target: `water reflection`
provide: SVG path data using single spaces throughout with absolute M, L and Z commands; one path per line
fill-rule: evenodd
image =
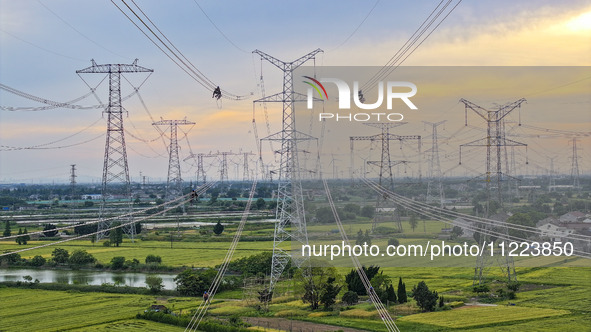
M 5 281 L 24 281 L 23 276 L 31 276 L 33 280 L 37 279 L 42 283 L 80 284 L 83 285 L 93 285 L 112 284 L 120 286 L 141 287 L 146 287 L 145 278 L 152 274 L 142 273 L 138 273 L 82 271 L 48 270 L 22 269 L 0 269 L 0 282 Z M 164 274 L 155 274 L 163 280 L 164 289 L 171 290 L 177 289 L 174 280 L 175 275 Z

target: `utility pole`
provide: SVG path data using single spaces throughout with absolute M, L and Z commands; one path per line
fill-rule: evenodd
M 491 183 L 494 176 L 496 183 L 496 199 L 501 210 L 503 209 L 502 189 L 501 185 L 505 178 L 513 178 L 503 172 L 502 167 L 502 148 L 509 146 L 528 147 L 523 143 L 507 139 L 504 130 L 503 121 L 510 113 L 519 108 L 526 100 L 522 98 L 516 101 L 500 107 L 494 110 L 488 110 L 469 101 L 464 99 L 459 100 L 465 105 L 465 124 L 467 127 L 467 114 L 469 109 L 485 120 L 487 127 L 487 132 L 486 137 L 479 139 L 460 145 L 460 165 L 462 148 L 470 146 L 482 146 L 486 147 L 487 158 L 486 159 L 486 170 L 484 176 L 486 183 L 487 202 L 486 205 L 485 217 L 491 217 L 490 204 L 492 199 L 491 190 Z M 489 264 L 486 259 L 491 254 L 485 252 L 477 258 L 473 283 L 480 284 L 484 282 L 486 277 L 485 272 Z M 506 274 L 508 281 L 516 281 L 516 277 L 514 265 L 512 257 L 507 256 L 506 254 L 502 269 Z M 488 223 L 480 233 L 479 243 L 490 242 L 490 237 L 487 233 L 494 229 L 500 229 L 507 238 L 508 230 L 506 226 L 493 227 Z M 494 153 L 496 168 L 493 177 L 493 169 L 492 165 Z M 488 250 L 487 246 L 484 251 Z
M 309 263 L 308 258 L 290 254 L 287 248 L 283 247 L 283 242 L 290 240 L 300 245 L 308 245 L 308 239 L 303 201 L 302 190 L 300 180 L 297 145 L 299 141 L 305 141 L 315 139 L 309 135 L 297 131 L 295 119 L 295 102 L 303 102 L 307 100 L 307 96 L 295 92 L 293 84 L 293 71 L 322 51 L 321 49 L 317 49 L 291 62 L 284 62 L 261 51 L 257 50 L 253 52 L 283 71 L 283 91 L 254 101 L 254 103 L 261 102 L 281 102 L 283 107 L 282 114 L 282 128 L 280 132 L 268 136 L 262 140 L 277 141 L 282 145 L 279 151 L 280 158 L 277 197 L 277 222 L 275 226 L 272 263 L 270 283 L 266 299 L 271 300 L 273 291 L 283 272 L 287 263 L 291 258 L 294 265 L 304 269 L 304 274 L 309 273 Z
M 126 224 L 123 229 L 133 242 L 135 235 L 135 226 L 132 222 L 133 218 L 130 214 L 132 210 L 132 199 L 128 164 L 124 132 L 123 119 L 124 110 L 121 98 L 121 77 L 123 73 L 153 72 L 152 69 L 145 68 L 137 65 L 137 59 L 131 64 L 103 64 L 99 65 L 91 59 L 92 66 L 76 71 L 76 73 L 101 74 L 109 74 L 109 99 L 108 106 L 104 112 L 107 113 L 107 130 L 103 168 L 100 212 L 99 213 L 98 234 L 97 239 L 101 239 L 107 236 L 106 230 L 114 223 Z M 108 197 L 116 195 L 119 191 L 125 202 L 108 209 L 106 202 Z M 115 189 L 115 184 L 123 185 L 120 190 Z
M 430 155 L 428 175 L 427 194 L 426 200 L 428 202 L 432 201 L 431 196 L 431 187 L 433 186 L 433 182 L 437 180 L 437 186 L 439 193 L 439 198 L 440 208 L 443 208 L 445 198 L 443 189 L 442 180 L 443 175 L 441 171 L 439 154 L 438 139 L 437 127 L 445 123 L 448 120 L 444 120 L 439 122 L 433 123 L 434 122 L 423 121 L 424 124 L 432 126 L 432 145 L 430 151 Z
M 354 152 L 354 141 L 368 141 L 375 142 L 377 141 L 381 143 L 381 157 L 379 161 L 367 161 L 366 164 L 378 166 L 378 182 L 380 186 L 385 186 L 388 190 L 393 191 L 394 187 L 392 167 L 410 162 L 407 160 L 392 161 L 390 154 L 390 140 L 397 140 L 401 143 L 408 140 L 418 140 L 419 157 L 421 149 L 421 136 L 417 135 L 398 135 L 390 134 L 390 129 L 396 127 L 406 124 L 406 122 L 398 122 L 394 123 L 364 123 L 365 125 L 381 129 L 381 134 L 369 136 L 350 136 L 350 142 L 351 156 Z M 375 232 L 379 222 L 383 219 L 389 219 L 395 221 L 398 230 L 402 232 L 402 224 L 399 213 L 398 207 L 388 207 L 388 197 L 378 193 L 372 228 L 372 232 Z M 355 159 L 351 157 L 351 163 Z M 353 163 L 350 168 L 354 169 Z

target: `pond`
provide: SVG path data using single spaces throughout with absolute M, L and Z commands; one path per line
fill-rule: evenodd
M 0 282 L 7 281 L 24 281 L 23 276 L 31 276 L 33 281 L 36 279 L 43 283 L 81 284 L 84 285 L 101 285 L 106 283 L 123 286 L 138 287 L 146 287 L 145 280 L 148 275 L 154 275 L 162 278 L 162 283 L 165 290 L 176 290 L 176 285 L 173 279 L 177 275 L 169 274 L 157 274 L 122 272 L 91 271 L 53 270 L 21 269 L 0 269 Z

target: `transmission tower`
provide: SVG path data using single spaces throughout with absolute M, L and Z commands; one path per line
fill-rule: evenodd
M 71 199 L 72 200 L 74 200 L 75 195 L 76 179 L 77 176 L 75 172 L 76 170 L 75 166 L 77 165 L 75 164 L 71 164 L 70 167 L 70 187 L 71 195 L 70 193 Z
M 196 122 L 187 121 L 186 119 L 180 120 L 166 120 L 162 119 L 151 124 L 155 126 L 170 126 L 170 143 L 168 148 L 169 152 L 169 160 L 166 191 L 166 199 L 171 200 L 182 196 L 182 181 L 179 155 L 178 134 L 178 126 L 187 125 L 194 125 Z
M 548 191 L 551 192 L 554 188 L 555 190 L 555 176 L 554 161 L 557 157 L 555 156 L 553 157 L 547 157 L 550 161 L 549 181 Z
M 288 249 L 282 246 L 285 241 L 290 240 L 294 248 L 293 242 L 303 245 L 308 245 L 308 239 L 299 170 L 297 141 L 311 140 L 315 138 L 296 130 L 295 114 L 294 110 L 295 102 L 303 102 L 307 100 L 307 96 L 295 92 L 293 85 L 293 71 L 323 50 L 317 49 L 291 62 L 284 62 L 261 51 L 257 50 L 253 52 L 283 71 L 283 91 L 254 101 L 255 102 L 281 102 L 283 106 L 282 115 L 282 128 L 280 132 L 268 136 L 262 140 L 276 141 L 280 143 L 281 147 L 279 151 L 280 158 L 277 197 L 277 222 L 275 227 L 271 275 L 267 299 L 271 299 L 273 290 L 277 283 L 290 259 Z M 290 256 L 294 265 L 298 267 L 304 267 L 304 273 L 309 272 L 309 261 L 304 257 L 294 255 Z
M 431 198 L 431 192 L 434 181 L 437 181 L 437 188 L 439 192 L 439 196 L 440 208 L 443 208 L 445 198 L 443 189 L 442 180 L 443 175 L 441 171 L 440 160 L 439 155 L 438 138 L 437 127 L 443 124 L 447 121 L 445 120 L 436 123 L 425 121 L 423 121 L 424 124 L 432 126 L 432 145 L 430 151 L 430 155 L 428 175 L 427 192 L 427 196 L 426 198 L 427 202 L 433 201 Z
M 392 167 L 401 164 L 406 164 L 410 161 L 404 160 L 392 161 L 390 155 L 390 141 L 397 140 L 401 143 L 407 140 L 417 140 L 418 144 L 419 156 L 421 149 L 421 136 L 417 135 L 398 135 L 390 134 L 390 129 L 396 127 L 406 124 L 406 122 L 398 122 L 394 123 L 365 123 L 365 125 L 381 129 L 381 134 L 369 136 L 350 136 L 350 142 L 351 156 L 354 152 L 354 141 L 369 141 L 373 142 L 378 141 L 381 143 L 381 157 L 379 161 L 367 161 L 366 163 L 378 167 L 378 182 L 380 186 L 383 186 L 392 191 L 394 190 L 394 184 L 393 180 Z M 394 220 L 400 232 L 402 231 L 402 224 L 397 207 L 388 207 L 389 203 L 388 198 L 381 194 L 378 194 L 372 227 L 372 232 L 376 231 L 377 226 L 382 219 L 387 220 Z M 354 169 L 354 165 L 352 163 L 351 168 Z M 354 158 L 352 156 L 351 161 L 353 162 Z
M 124 232 L 133 240 L 135 236 L 135 226 L 131 215 L 124 216 L 120 215 L 132 213 L 132 198 L 123 123 L 123 109 L 121 97 L 121 77 L 123 73 L 153 72 L 152 69 L 145 68 L 137 65 L 137 59 L 131 64 L 103 64 L 99 65 L 91 59 L 92 66 L 76 71 L 76 73 L 109 74 L 109 102 L 105 112 L 108 116 L 107 121 L 107 130 L 101 190 L 102 195 L 98 227 L 98 239 L 104 238 L 107 234 L 104 230 L 110 228 L 113 223 L 127 224 L 123 228 Z M 107 198 L 115 195 L 118 191 L 114 185 L 118 182 L 121 186 L 119 193 L 126 202 L 118 205 L 108 211 L 106 204 Z M 108 219 L 107 215 L 120 217 Z
M 491 156 L 494 152 L 496 167 L 494 177 L 496 181 L 496 199 L 501 210 L 503 210 L 502 183 L 507 178 L 511 178 L 516 179 L 502 172 L 502 149 L 507 146 L 515 147 L 516 146 L 528 148 L 526 144 L 508 139 L 506 137 L 503 122 L 507 115 L 520 107 L 526 100 L 522 98 L 516 101 L 500 107 L 494 110 L 488 110 L 464 99 L 459 100 L 465 105 L 465 123 L 467 126 L 467 112 L 469 108 L 486 121 L 487 125 L 487 132 L 486 137 L 460 145 L 460 165 L 462 147 L 473 146 L 485 146 L 487 151 L 485 179 L 487 196 L 486 209 L 485 213 L 487 218 L 491 217 L 490 207 L 492 198 L 491 191 L 491 184 L 493 176 L 492 164 L 493 160 Z M 486 259 L 491 254 L 485 252 L 477 258 L 473 283 L 482 284 L 486 277 L 485 272 L 489 264 Z M 507 275 L 508 281 L 516 281 L 515 269 L 512 257 L 505 255 L 502 270 Z M 490 236 L 485 235 L 491 230 L 502 231 L 506 239 L 508 235 L 508 230 L 506 226 L 500 227 L 487 224 L 480 236 L 480 243 L 491 241 Z
M 580 175 L 579 170 L 578 160 L 577 137 L 573 137 L 572 141 L 571 174 L 571 178 L 573 182 L 573 187 L 574 189 L 578 189 L 580 185 L 580 181 L 579 176 Z
M 251 178 L 250 174 L 249 165 L 249 156 L 254 156 L 255 154 L 251 152 L 244 152 L 242 153 L 243 159 L 243 181 L 247 181 Z

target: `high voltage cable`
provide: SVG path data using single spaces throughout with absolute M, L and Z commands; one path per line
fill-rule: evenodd
M 366 90 L 373 88 L 377 82 L 386 77 L 409 57 L 445 20 L 463 0 L 459 0 L 455 5 L 417 45 L 407 55 L 407 53 L 427 31 L 445 11 L 446 8 L 451 4 L 453 0 L 448 0 L 446 4 L 438 11 L 437 10 L 445 0 L 441 0 L 437 6 L 429 15 L 411 36 L 386 64 L 359 89 Z
M 203 301 L 202 302 L 191 319 L 185 330 L 186 331 L 195 331 L 197 330 L 211 303 L 226 272 L 242 233 L 249 214 L 250 214 L 250 210 L 256 189 L 257 182 L 256 177 L 251 187 L 248 200 L 232 242 L 220 267 L 220 268 L 208 290 L 208 299 Z
M 540 231 L 535 227 L 510 223 L 464 214 L 462 213 L 436 207 L 420 202 L 414 200 L 395 193 L 373 182 L 366 178 L 363 178 L 364 182 L 384 194 L 386 194 L 390 197 L 394 197 L 398 198 L 398 202 L 402 201 L 416 206 L 422 209 L 429 211 L 459 218 L 469 221 L 473 221 L 482 224 L 495 226 L 500 225 L 514 230 L 523 231 L 531 233 L 537 233 Z M 566 236 L 573 239 L 586 241 L 591 240 L 591 236 L 588 236 L 580 234 L 573 234 Z
M 4 84 L 0 83 L 0 89 L 21 97 L 27 99 L 48 105 L 50 106 L 30 107 L 22 107 L 0 106 L 0 110 L 11 111 L 40 111 L 59 108 L 78 109 L 96 109 L 107 108 L 107 105 L 99 101 L 97 105 L 86 106 L 74 104 L 94 94 L 99 85 L 101 85 L 108 75 L 107 75 L 93 88 L 84 80 L 85 84 L 89 87 L 90 91 L 86 94 L 69 101 L 63 102 L 59 102 L 36 96 L 20 90 L 16 89 Z M 139 87 L 127 96 L 122 97 L 121 101 L 124 101 L 139 93 Z
M 377 6 L 380 1 L 381 0 L 376 0 L 376 1 L 370 10 L 359 24 L 352 32 L 349 36 L 346 37 L 342 42 L 332 49 L 327 52 L 331 52 L 339 48 L 349 41 L 361 27 L 369 17 L 374 10 Z
M 177 48 L 133 0 L 131 0 L 137 11 L 133 8 L 124 0 L 121 1 L 139 22 L 138 24 L 131 16 L 126 13 L 124 9 L 111 0 L 112 3 L 156 46 L 172 61 L 199 84 L 208 90 L 213 91 L 218 85 L 209 79 Z M 226 99 L 235 100 L 241 100 L 246 99 L 246 96 L 239 96 L 222 89 L 222 97 Z M 142 24 L 148 32 L 147 32 L 139 25 Z M 143 19 L 138 13 L 138 10 L 143 15 Z M 155 40 L 148 35 L 150 34 L 157 40 Z M 145 22 L 148 21 L 151 25 Z
M 60 16 L 39 0 L 36 1 L 66 25 L 81 36 L 97 46 L 103 49 L 112 54 L 125 59 L 129 59 L 129 58 L 114 52 L 113 51 L 98 43 L 77 29 Z
M 197 0 L 193 0 L 195 4 L 199 7 L 200 10 L 214 27 L 223 37 L 227 41 L 238 50 L 244 53 L 252 53 L 247 51 L 240 47 L 236 44 L 218 27 L 209 16 L 201 6 L 198 2 Z
M 14 251 L 7 252 L 0 254 L 0 257 L 31 250 L 38 249 L 74 240 L 76 240 L 108 231 L 144 221 L 158 215 L 163 214 L 175 208 L 192 200 L 192 197 L 169 207 L 148 216 L 135 220 L 95 232 L 79 236 L 61 240 L 38 246 L 26 248 Z M 100 221 L 120 218 L 124 216 L 132 215 L 134 212 L 106 219 L 89 222 L 75 226 L 87 225 L 100 222 Z M 202 186 L 197 192 L 200 194 L 204 193 L 208 189 L 216 183 L 211 182 Z M 185 195 L 171 201 L 163 203 L 160 206 L 181 200 L 193 194 L 190 193 Z M 69 229 L 73 226 L 68 227 L 62 227 L 53 230 Z M 18 237 L 19 235 L 0 238 L 0 240 L 9 238 Z M 45 231 L 40 231 L 38 232 L 28 233 L 29 235 L 33 234 L 42 233 Z
M 53 51 L 40 46 L 28 41 L 21 38 L 9 32 L 2 29 L 0 29 L 0 31 L 1 31 L 18 40 L 29 45 L 42 50 L 49 53 L 66 58 L 73 60 L 82 62 L 86 62 L 87 60 L 82 59 L 73 57 Z
M 351 258 L 356 268 L 356 270 L 364 286 L 369 297 L 385 325 L 388 330 L 398 332 L 400 331 L 391 317 L 389 312 L 384 306 L 371 285 L 371 283 L 356 255 L 350 255 Z M 334 218 L 336 222 L 342 238 L 346 245 L 350 245 L 350 242 L 347 236 L 334 203 L 333 199 L 326 180 L 322 178 L 324 189 Z

